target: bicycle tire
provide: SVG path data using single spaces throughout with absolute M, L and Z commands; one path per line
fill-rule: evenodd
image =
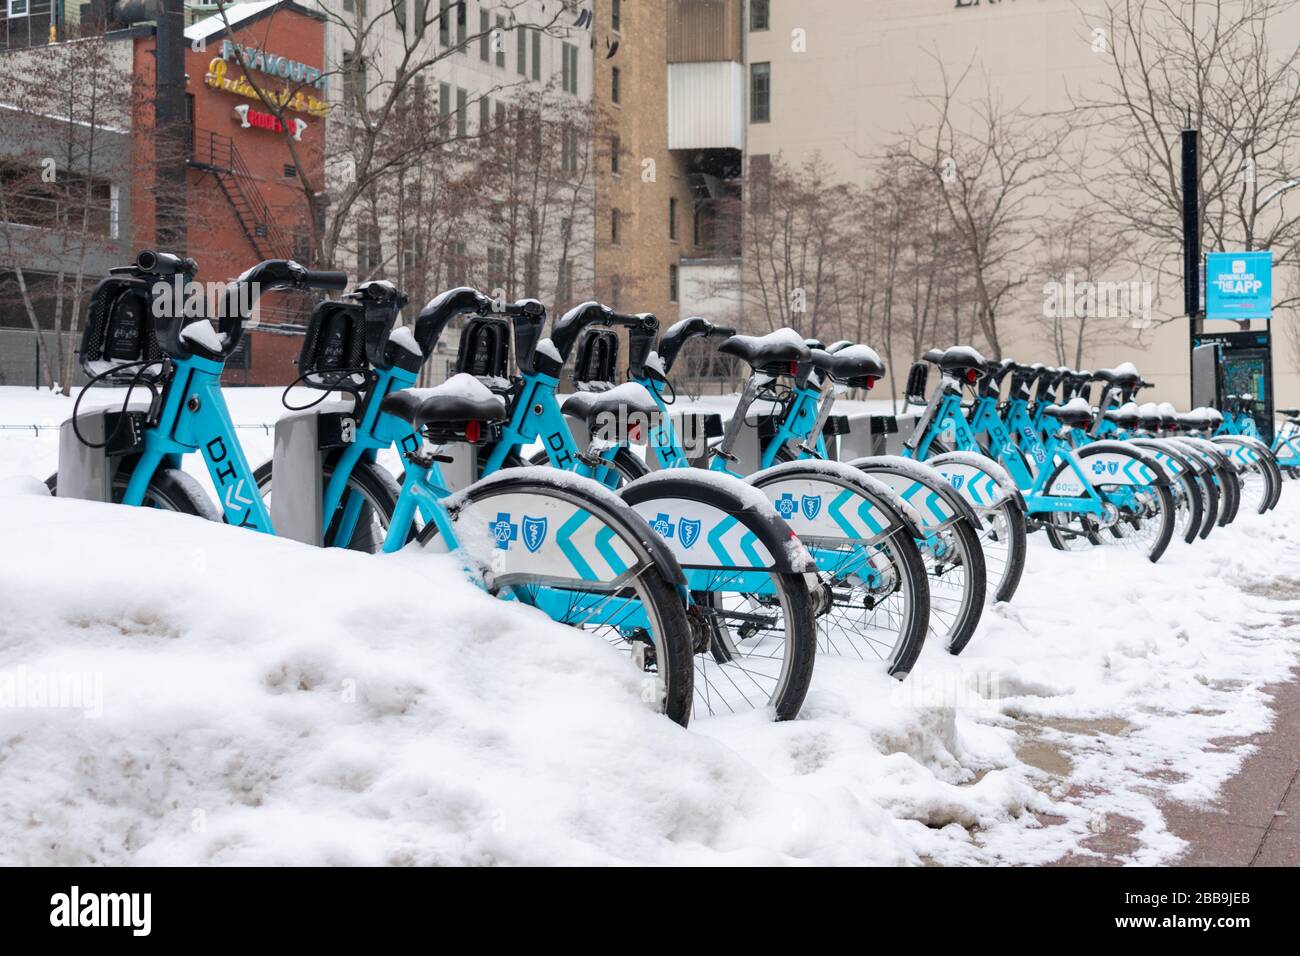
M 224 520 L 223 514 L 207 495 L 197 480 L 181 469 L 159 468 L 152 477 L 146 491 L 144 505 L 219 522 Z M 111 487 L 113 501 L 120 504 L 129 483 L 129 469 L 114 477 Z M 57 471 L 46 480 L 46 485 L 52 495 L 57 495 Z

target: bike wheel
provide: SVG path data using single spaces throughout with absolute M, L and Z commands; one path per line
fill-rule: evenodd
M 368 553 L 378 553 L 383 547 L 401 487 L 387 470 L 375 463 L 362 461 L 356 464 L 348 478 L 345 492 L 323 538 L 325 547 L 343 547 Z M 344 508 L 353 496 L 359 497 L 359 510 L 350 539 L 345 545 L 337 543 Z M 273 491 L 272 482 L 272 462 L 268 461 L 257 468 L 253 474 L 259 490 L 269 508 Z M 337 460 L 329 460 L 322 466 L 322 488 L 326 487 L 333 475 Z M 408 537 L 408 541 L 414 538 L 419 529 L 413 528 Z
M 1027 526 L 1024 510 L 1013 497 L 1004 493 L 997 504 L 990 506 L 976 501 L 967 493 L 967 500 L 981 521 L 977 533 L 985 561 L 989 597 L 995 602 L 1012 600 L 1023 574 L 1027 545 Z M 927 458 L 927 462 L 938 468 L 944 465 L 951 467 L 962 465 L 962 456 L 952 453 Z M 968 472 L 964 486 L 968 489 L 971 476 Z
M 597 636 L 622 652 L 644 677 L 643 699 L 683 727 L 690 722 L 693 698 L 693 634 L 684 602 L 674 582 L 665 578 L 639 538 L 650 539 L 654 534 L 646 527 L 643 535 L 627 529 L 613 540 L 622 540 L 639 559 L 640 566 L 618 586 L 604 586 L 597 582 L 547 580 L 519 580 L 489 586 L 490 593 L 541 609 L 555 621 Z M 599 489 L 589 498 L 578 489 L 557 487 L 537 478 L 511 476 L 511 480 L 481 481 L 462 492 L 461 515 L 474 511 L 486 522 L 496 497 L 555 499 L 593 515 L 608 527 L 630 529 L 629 521 L 641 521 L 632 510 L 611 514 L 599 499 Z M 421 531 L 417 540 L 422 547 L 445 551 L 436 522 L 430 522 Z
M 214 521 L 223 521 L 223 515 L 192 476 L 180 469 L 159 468 L 149 482 L 143 504 L 147 507 L 200 517 Z M 112 484 L 112 500 L 118 504 L 123 500 L 129 481 L 129 474 L 121 474 L 114 477 Z M 52 495 L 57 495 L 57 472 L 46 479 L 46 485 Z
M 979 512 L 982 525 L 978 535 L 985 561 L 992 600 L 996 602 L 1010 601 L 1018 588 L 1025 565 L 1027 545 L 1027 526 L 1025 513 L 1015 501 L 1005 499 L 996 506 Z
M 1048 512 L 1045 525 L 1049 540 L 1057 550 L 1083 550 L 1090 546 L 1103 545 L 1138 551 L 1154 563 L 1162 556 L 1172 538 L 1175 528 L 1174 501 L 1169 488 L 1163 485 L 1133 486 L 1095 485 L 1104 500 L 1107 514 L 1101 518 L 1088 514 L 1068 512 Z
M 696 630 L 708 642 L 696 641 L 694 685 L 694 717 L 738 712 L 756 708 L 770 707 L 778 720 L 790 720 L 798 714 L 811 682 L 816 651 L 816 624 L 812 599 L 803 575 L 770 572 L 771 592 L 745 593 L 735 585 L 742 575 L 720 570 L 709 573 L 706 590 L 692 590 L 692 605 L 687 614 Z
M 869 661 L 883 662 L 891 676 L 901 680 L 911 673 L 929 631 L 929 583 L 924 560 L 913 538 L 895 535 L 876 544 L 836 548 L 831 560 L 824 563 L 817 605 L 819 650 Z M 864 567 L 871 569 L 869 574 L 861 573 Z

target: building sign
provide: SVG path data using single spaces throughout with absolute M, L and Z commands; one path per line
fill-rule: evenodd
M 222 42 L 220 58 L 224 61 L 242 62 L 249 69 L 274 77 L 290 80 L 299 84 L 310 85 L 324 92 L 327 85 L 327 78 L 320 70 L 282 56 L 252 47 L 244 47 L 227 39 Z
M 241 104 L 233 108 L 234 112 L 238 117 L 243 128 L 257 128 L 275 132 L 282 132 L 284 127 L 280 120 L 271 114 L 255 110 L 247 104 Z M 300 141 L 303 133 L 308 127 L 307 121 L 293 117 L 289 122 L 293 132 L 293 139 Z
M 204 81 L 207 86 L 261 101 L 257 91 L 242 74 L 234 78 L 228 75 L 228 65 L 221 57 L 215 57 L 210 61 Z M 324 101 L 308 94 L 301 90 L 295 91 L 286 88 L 278 91 L 264 88 L 263 92 L 282 107 L 318 117 L 324 117 L 328 112 L 328 104 Z
M 1205 305 L 1206 317 L 1212 319 L 1247 320 L 1252 318 L 1269 319 L 1272 314 L 1272 251 L 1257 252 L 1209 253 L 1206 257 L 1206 286 Z

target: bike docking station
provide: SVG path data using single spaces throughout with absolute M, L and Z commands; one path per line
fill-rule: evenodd
M 49 489 L 58 496 L 111 503 L 118 466 L 125 458 L 143 449 L 145 425 L 157 419 L 156 400 L 131 397 L 134 388 L 153 389 L 154 383 L 162 373 L 163 354 L 155 335 L 146 284 L 132 277 L 111 274 L 93 289 L 79 351 L 86 374 L 129 389 L 122 404 L 82 411 L 74 406 L 73 415 L 62 423 L 60 430 L 57 486 Z
M 1227 410 L 1236 405 L 1252 418 L 1265 442 L 1273 441 L 1274 400 L 1271 328 L 1249 329 L 1250 319 L 1270 322 L 1272 315 L 1271 251 L 1233 253 L 1210 253 L 1205 256 L 1204 320 L 1231 320 L 1240 324 L 1237 331 L 1209 332 L 1192 326 L 1191 347 L 1192 407 L 1210 407 Z

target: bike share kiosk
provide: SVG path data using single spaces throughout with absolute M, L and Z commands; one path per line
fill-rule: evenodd
M 1193 332 L 1191 337 L 1192 359 L 1192 407 L 1210 406 L 1226 412 L 1237 410 L 1251 415 L 1265 441 L 1272 441 L 1274 409 L 1271 330 L 1243 330 L 1228 332 Z M 1272 315 L 1271 277 L 1272 253 L 1266 251 L 1242 253 L 1211 253 L 1206 256 L 1205 289 L 1205 319 L 1231 320 L 1249 324 L 1250 319 L 1270 320 Z

